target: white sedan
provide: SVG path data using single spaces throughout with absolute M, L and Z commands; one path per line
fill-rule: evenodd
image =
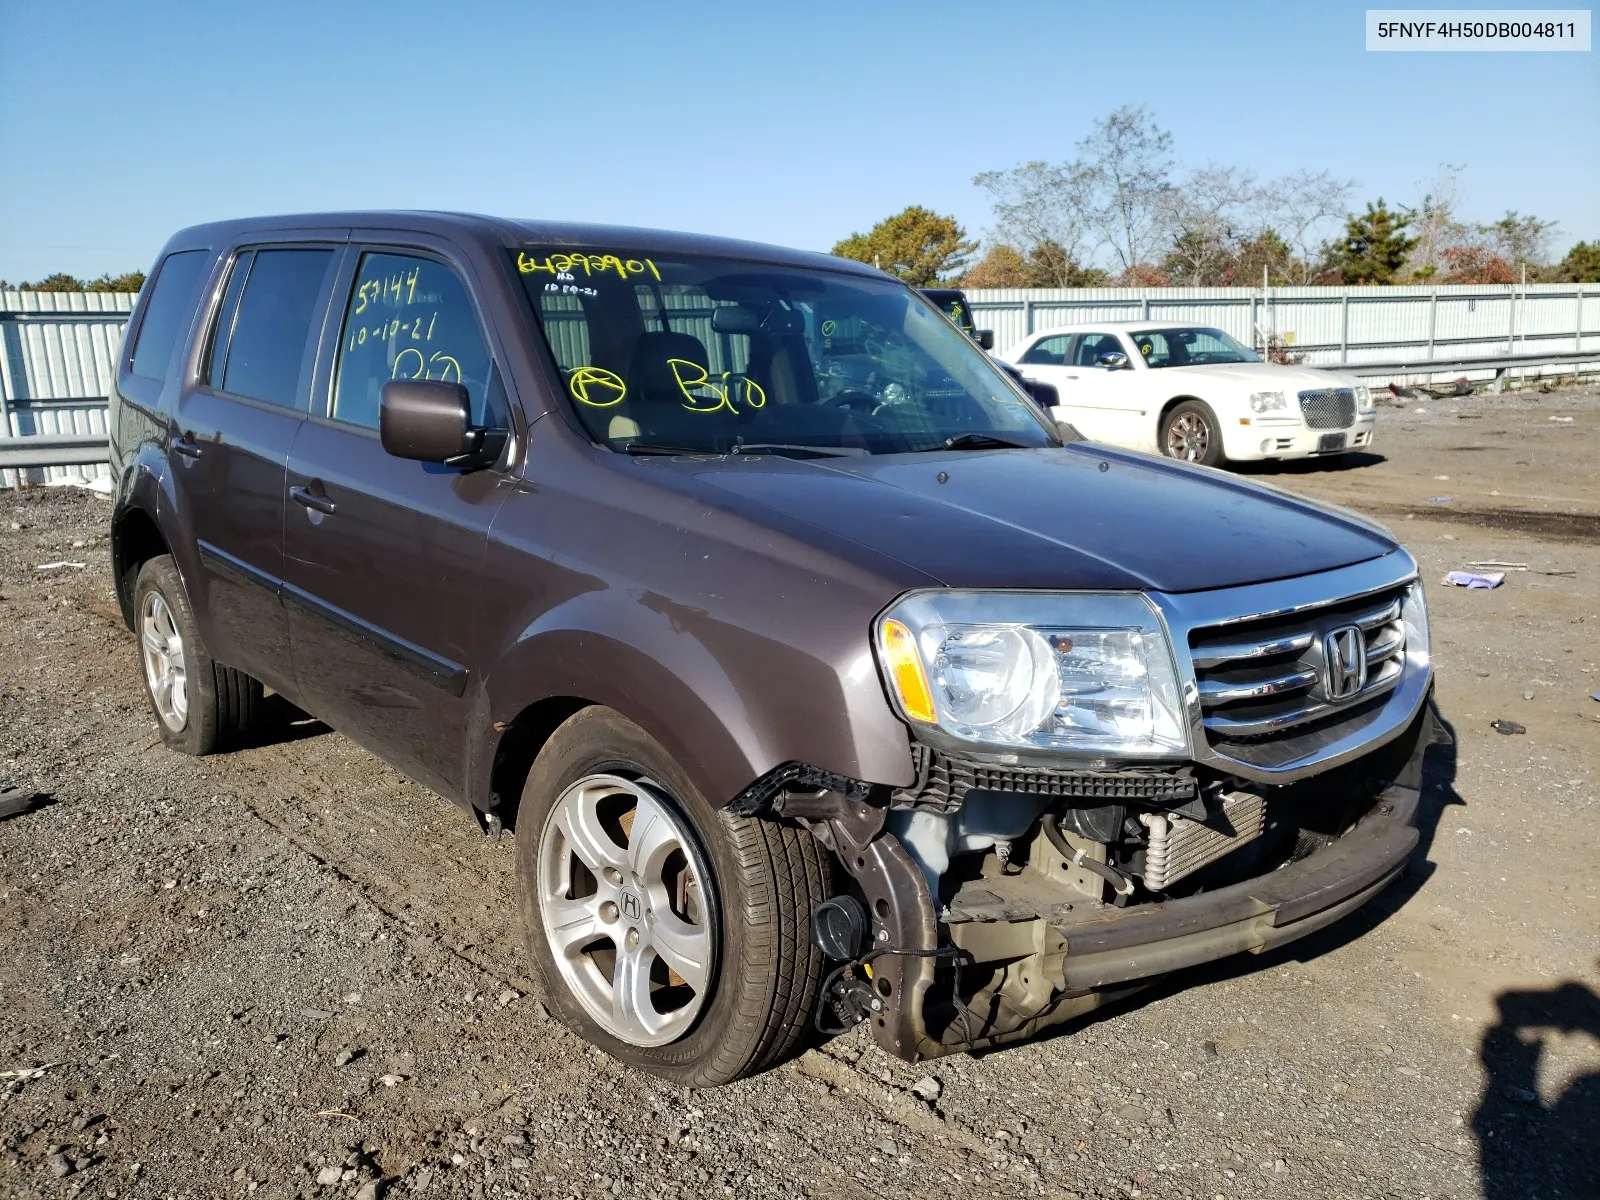
M 1072 425 L 1088 439 L 1208 465 L 1234 460 L 1287 459 L 1340 453 L 1371 446 L 1377 411 L 1369 390 L 1353 378 L 1320 370 L 1261 362 L 1257 353 L 1216 328 L 1144 322 L 1074 326 L 1034 333 L 997 356 L 1017 367 L 1026 379 L 1055 387 L 1060 403 L 1050 414 Z

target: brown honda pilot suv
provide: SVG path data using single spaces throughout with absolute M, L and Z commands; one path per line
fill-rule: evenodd
M 840 258 L 686 234 L 441 214 L 347 213 L 217 223 L 181 231 L 165 247 L 130 323 L 112 404 L 114 580 L 164 740 L 191 755 L 247 744 L 269 688 L 515 840 L 527 949 L 562 1020 L 617 1058 L 688 1085 L 715 1084 L 764 1068 L 815 1035 L 865 1021 L 884 1047 L 910 1060 L 1006 1043 L 1074 1017 L 1162 972 L 1303 937 L 1360 906 L 1402 872 L 1415 845 L 1422 751 L 1437 735 L 1424 598 L 1413 559 L 1381 527 L 1222 474 L 1065 437 L 943 314 L 900 281 Z

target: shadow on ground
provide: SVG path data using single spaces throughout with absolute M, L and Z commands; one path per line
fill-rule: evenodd
M 1296 475 L 1333 473 L 1376 466 L 1388 460 L 1383 455 L 1370 452 L 1350 452 L 1330 456 L 1288 460 L 1272 460 L 1256 462 L 1241 462 L 1230 464 L 1230 468 L 1240 475 Z
M 280 695 L 274 693 L 263 697 L 260 721 L 249 743 L 252 747 L 285 744 L 333 732 L 331 727 L 292 704 Z
M 1480 1055 L 1486 1074 L 1484 1093 L 1470 1124 L 1478 1140 L 1481 1177 L 1486 1200 L 1591 1200 L 1600 1194 L 1600 1071 L 1590 1071 L 1571 1081 L 1561 1094 L 1547 1102 L 1539 1091 L 1539 1065 L 1551 1037 L 1581 1033 L 1600 1040 L 1600 997 L 1581 983 L 1569 981 L 1543 991 L 1506 991 L 1498 997 L 1499 1022 L 1483 1037 Z

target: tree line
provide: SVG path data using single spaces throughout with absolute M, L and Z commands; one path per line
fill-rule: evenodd
M 1487 225 L 1464 220 L 1460 166 L 1442 165 L 1418 205 L 1390 207 L 1381 196 L 1356 213 L 1349 207 L 1357 182 L 1306 168 L 1264 182 L 1242 168 L 1211 162 L 1179 171 L 1171 138 L 1143 107 L 1124 106 L 1099 119 L 1068 162 L 1033 161 L 976 175 L 972 182 L 989 195 L 995 224 L 983 240 L 971 239 L 955 219 L 915 205 L 835 244 L 833 254 L 878 265 L 918 287 L 942 283 L 971 287 L 1221 286 L 1439 283 L 1600 282 L 1600 241 L 1576 243 L 1560 262 L 1551 263 L 1548 250 L 1558 224 L 1514 211 Z
M 0 279 L 0 291 L 86 292 L 109 293 L 136 293 L 141 290 L 146 279 L 145 272 L 133 271 L 113 276 L 108 273 L 94 279 L 84 280 L 67 273 L 56 273 L 46 276 L 37 282 L 20 282 L 15 284 Z

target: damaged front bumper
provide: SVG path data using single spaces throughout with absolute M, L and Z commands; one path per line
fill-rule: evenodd
M 1326 786 L 1362 796 L 1361 816 L 1322 846 L 1255 876 L 1189 895 L 1118 906 L 1060 892 L 1048 878 L 981 879 L 936 904 L 938 881 L 896 833 L 888 806 L 826 790 L 777 793 L 768 811 L 803 823 L 836 853 L 857 882 L 869 922 L 863 966 L 834 972 L 823 1002 L 840 1015 L 867 1019 L 883 1048 L 909 1060 L 1012 1042 L 1090 1011 L 1162 974 L 1240 953 L 1270 950 L 1325 927 L 1366 903 L 1403 873 L 1420 837 L 1416 825 L 1426 747 L 1449 739 L 1430 699 L 1400 736 L 1362 760 L 1343 766 Z

